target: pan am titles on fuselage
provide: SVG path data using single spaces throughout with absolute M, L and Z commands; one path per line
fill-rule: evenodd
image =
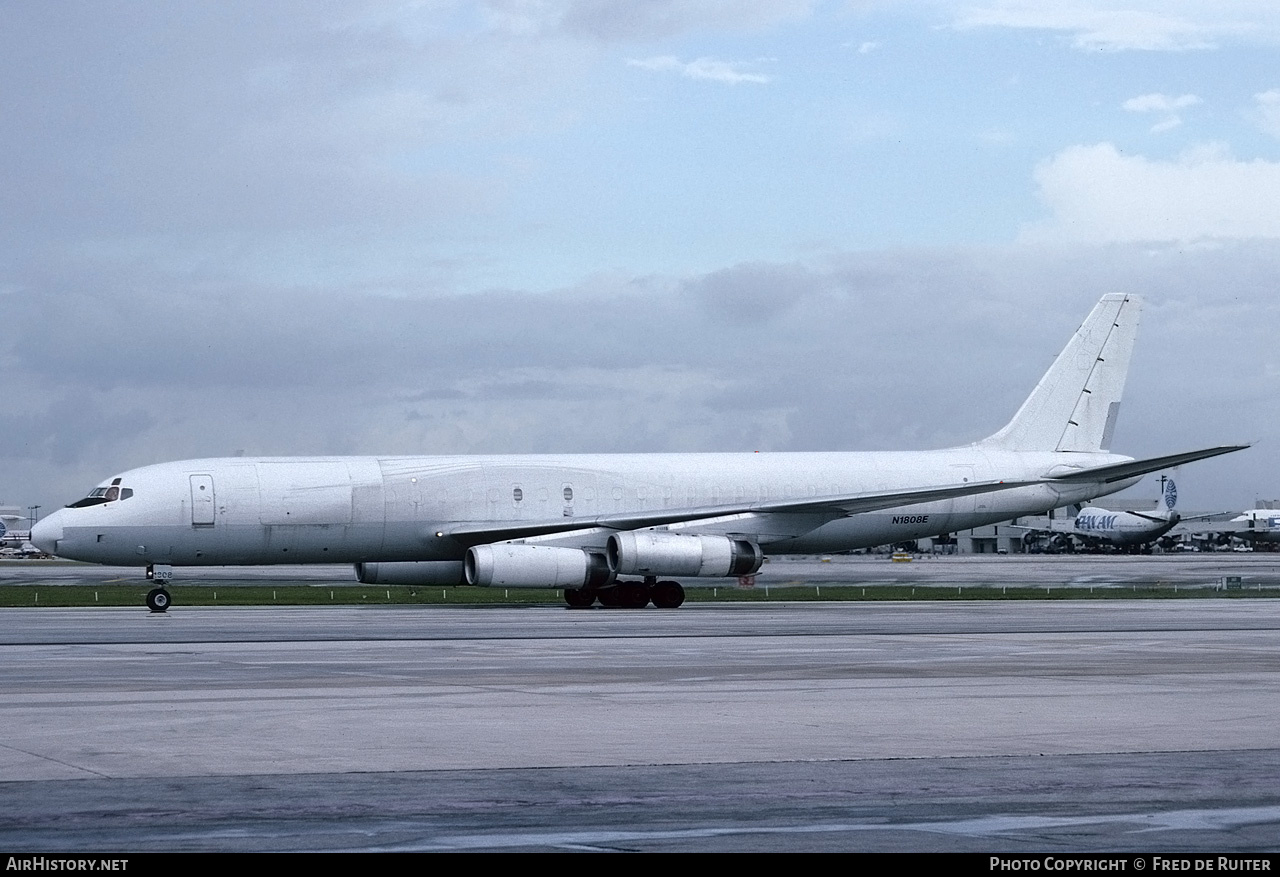
M 1138 324 L 1140 301 L 1117 293 L 1100 300 L 1009 423 L 998 432 L 969 446 L 931 451 L 684 454 L 257 458 L 198 459 L 142 467 L 111 477 L 81 500 L 41 520 L 31 534 L 36 546 L 63 557 L 107 564 L 136 564 L 158 583 L 147 599 L 154 611 L 169 606 L 168 580 L 176 566 L 351 562 L 362 583 L 562 589 L 568 606 L 677 607 L 685 600 L 680 580 L 749 576 L 771 555 L 842 551 L 934 536 L 1047 511 L 1118 491 L 1147 473 L 1243 448 L 1234 444 L 1138 461 L 1109 451 Z

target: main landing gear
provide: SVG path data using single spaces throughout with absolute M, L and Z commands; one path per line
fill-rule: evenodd
M 685 594 L 683 587 L 676 581 L 656 581 L 656 577 L 648 577 L 643 582 L 629 581 L 616 582 L 603 587 L 593 588 L 565 589 L 565 601 L 570 608 L 590 608 L 598 600 L 604 608 L 617 608 L 638 609 L 647 607 L 651 601 L 656 608 L 677 608 L 684 602 Z

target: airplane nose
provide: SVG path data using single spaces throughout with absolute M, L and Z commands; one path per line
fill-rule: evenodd
M 57 542 L 63 537 L 63 528 L 61 518 L 62 513 L 60 509 L 47 517 L 35 523 L 30 532 L 30 542 L 43 552 L 49 554 L 56 554 Z

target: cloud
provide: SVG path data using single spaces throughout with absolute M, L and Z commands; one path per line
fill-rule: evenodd
M 1190 94 L 1181 95 L 1175 98 L 1159 93 L 1152 93 L 1129 99 L 1122 105 L 1124 109 L 1133 112 L 1169 112 L 1201 103 L 1200 97 Z
M 1274 278 L 1280 271 L 1280 242 L 1258 238 L 1187 250 L 1123 243 L 1136 235 L 1176 241 L 1184 230 L 1152 230 L 1107 202 L 1125 196 L 1145 209 L 1157 189 L 1218 170 L 1222 176 L 1177 200 L 1192 234 L 1257 234 L 1259 199 L 1279 204 L 1267 164 L 1237 162 L 1223 153 L 1166 161 L 1090 152 L 1056 155 L 1038 177 L 1050 218 L 1037 230 L 1069 245 L 955 252 L 913 246 L 919 217 L 985 210 L 960 187 L 939 212 L 953 172 L 998 194 L 1029 183 L 998 176 L 1016 160 L 974 169 L 959 149 L 917 150 L 913 81 L 856 87 L 834 75 L 806 102 L 804 79 L 787 76 L 787 106 L 760 100 L 776 67 L 758 56 L 827 50 L 852 31 L 846 4 L 824 4 L 822 21 L 790 27 L 815 4 L 766 0 L 431 0 L 425 3 L 226 3 L 140 6 L 124 17 L 103 4 L 0 4 L 4 180 L 0 187 L 0 366 L 7 384 L 0 429 L 0 493 L 9 502 L 68 502 L 110 472 L 159 460 L 234 453 L 417 453 L 920 448 L 964 443 L 999 428 L 1099 294 L 1118 289 L 1152 293 L 1156 303 L 1135 368 L 1117 447 L 1153 453 L 1272 434 L 1280 421 Z M 767 115 L 708 118 L 683 87 L 634 100 L 628 56 L 664 74 L 740 86 Z M 834 220 L 820 246 L 791 244 L 794 210 Z M 1250 108 L 1266 128 L 1280 98 L 1264 91 Z M 840 243 L 852 249 L 892 237 L 901 249 L 830 254 Z M 898 53 L 897 23 L 875 22 Z M 914 151 L 940 175 L 916 178 Z M 1169 15 L 1197 22 L 1188 5 L 1174 0 Z M 1216 220 L 1229 196 L 1241 209 Z
M 644 0 L 640 2 L 618 2 L 614 0 L 569 0 L 569 2 L 541 4 L 555 15 L 567 33 L 609 41 L 650 41 L 701 30 L 757 30 L 806 17 L 815 5 L 814 0 Z
M 1024 240 L 1123 241 L 1193 241 L 1205 239 L 1280 238 L 1280 163 L 1262 160 L 1242 161 L 1234 159 L 1225 147 L 1216 145 L 1194 149 L 1171 161 L 1124 155 L 1111 143 L 1067 148 L 1039 166 L 1034 173 L 1040 197 L 1052 214 L 1050 219 L 1023 229 Z
M 740 63 L 726 62 L 704 57 L 688 62 L 682 62 L 673 56 L 659 56 L 646 59 L 629 59 L 626 63 L 630 66 L 658 72 L 673 72 L 691 79 L 717 82 L 733 85 L 743 83 L 765 84 L 771 81 L 770 77 L 763 74 L 742 72 Z
M 686 282 L 683 291 L 718 315 L 725 325 L 776 325 L 781 317 L 813 294 L 823 289 L 823 279 L 802 265 L 779 265 L 748 263 L 716 271 Z
M 918 249 L 846 254 L 806 263 L 750 262 L 681 277 L 632 278 L 628 284 L 589 279 L 570 289 L 392 298 L 324 287 L 256 287 L 189 275 L 32 266 L 15 289 L 0 292 L 0 360 L 6 372 L 6 412 L 0 421 L 4 500 L 25 504 L 68 502 L 112 472 L 160 460 L 231 454 L 365 454 L 737 450 L 908 449 L 959 445 L 995 431 L 1011 414 L 1097 297 L 1112 290 L 1147 292 L 1150 306 L 1118 436 L 1124 453 L 1154 454 L 1235 440 L 1280 437 L 1280 362 L 1273 340 L 1280 302 L 1271 292 L 1280 266 L 1280 241 L 1253 241 L 1184 251 L 1124 245 L 966 252 Z M 1254 459 L 1195 491 L 1280 493 L 1253 481 L 1280 468 Z M 1235 500 L 1205 498 L 1204 504 L 1231 507 Z
M 985 28 L 1031 29 L 1062 32 L 1070 35 L 1073 47 L 1086 51 L 1178 51 L 1214 49 L 1227 40 L 1273 42 L 1280 40 L 1280 14 L 1266 5 L 1239 0 L 1217 3 L 1199 2 L 1195 0 L 1130 0 L 1122 6 L 1103 0 L 1066 0 L 1049 4 L 1031 0 L 999 0 L 993 3 L 964 8 L 955 19 L 955 26 L 962 29 Z
M 1259 127 L 1270 136 L 1280 139 L 1280 89 L 1274 89 L 1254 95 Z
M 496 172 L 477 161 L 424 162 L 421 155 L 442 144 L 475 143 L 565 124 L 557 109 L 599 57 L 594 47 L 557 31 L 527 39 L 514 24 L 499 26 L 480 14 L 443 15 L 420 5 L 284 3 L 268 8 L 232 0 L 173 12 L 156 9 L 125 17 L 96 6 L 0 8 L 0 76 L 7 84 L 0 149 L 13 173 L 6 187 L 6 215 L 22 214 L 26 228 L 38 223 L 130 233 L 169 230 L 344 228 L 372 220 L 393 228 L 434 221 L 470 202 L 485 204 Z M 152 221 L 140 229 L 129 224 L 145 214 Z
M 1173 97 L 1159 93 L 1152 93 L 1129 99 L 1122 104 L 1124 110 L 1139 113 L 1161 113 L 1164 117 L 1151 129 L 1155 134 L 1180 126 L 1183 121 L 1176 111 L 1191 106 L 1201 103 L 1200 97 L 1190 94 Z

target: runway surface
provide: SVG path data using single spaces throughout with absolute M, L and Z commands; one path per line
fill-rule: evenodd
M 1280 850 L 1280 599 L 1182 601 L 692 604 L 675 611 L 570 611 L 558 608 L 368 607 L 293 609 L 182 608 L 160 617 L 139 609 L 0 609 L 0 847 L 11 851 L 286 850 L 549 850 L 738 851 L 1233 852 Z

